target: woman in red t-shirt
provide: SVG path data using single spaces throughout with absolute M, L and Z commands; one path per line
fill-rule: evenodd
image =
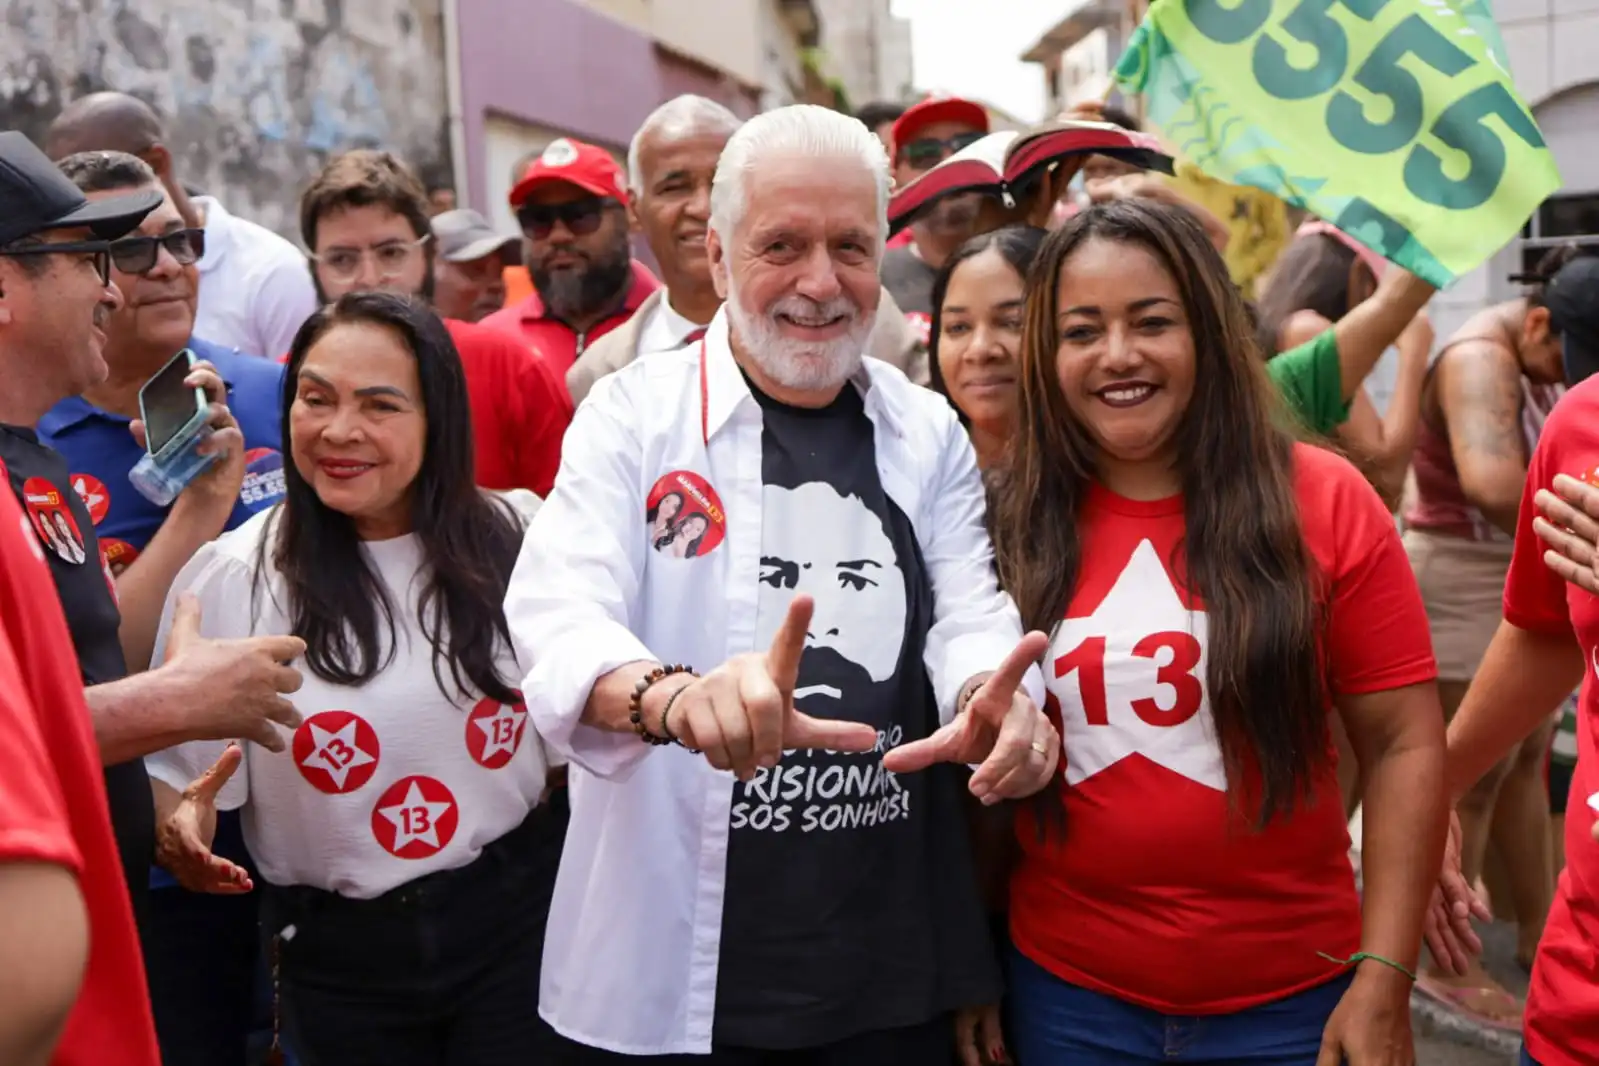
M 1014 454 L 997 490 L 992 522 L 1001 577 L 1030 627 L 1054 631 L 1045 674 L 1064 737 L 1062 779 L 1019 818 L 1020 861 L 1011 883 L 1011 999 L 1014 1051 L 1026 1066 L 1183 1062 L 1371 1066 L 1410 1061 L 1409 998 L 1425 910 L 1444 840 L 1443 735 L 1426 616 L 1392 520 L 1373 490 L 1347 460 L 1294 440 L 1282 427 L 1243 304 L 1204 229 L 1184 210 L 1132 199 L 1090 207 L 1047 240 L 1030 277 Z M 1328 724 L 1334 711 L 1347 728 L 1365 780 L 1365 915 L 1356 888 Z
M 1523 1062 L 1539 1066 L 1592 1066 L 1599 1058 L 1599 845 L 1589 835 L 1594 823 L 1593 797 L 1599 790 L 1599 754 L 1596 750 L 1595 716 L 1599 711 L 1599 597 L 1578 584 L 1568 584 L 1545 560 L 1544 535 L 1559 552 L 1567 539 L 1546 519 L 1534 526 L 1540 505 L 1563 526 L 1592 533 L 1592 525 L 1539 491 L 1562 488 L 1562 495 L 1572 496 L 1572 484 L 1555 485 L 1558 474 L 1599 485 L 1599 380 L 1590 378 L 1570 390 L 1549 415 L 1532 456 L 1520 506 L 1503 604 L 1503 616 L 1448 732 L 1448 786 L 1456 803 L 1510 749 L 1540 726 L 1579 683 L 1578 756 L 1566 818 L 1566 862 L 1536 956 L 1525 1010 Z M 1462 924 L 1474 897 L 1453 863 L 1443 886 L 1457 916 L 1452 924 L 1440 915 L 1434 931 Z M 1464 963 L 1457 934 L 1451 943 L 1431 935 L 1435 955 Z

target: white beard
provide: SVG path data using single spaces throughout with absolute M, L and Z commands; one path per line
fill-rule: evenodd
M 752 312 L 743 305 L 737 286 L 729 271 L 727 307 L 730 327 L 760 371 L 781 387 L 798 391 L 822 391 L 840 388 L 860 367 L 866 343 L 875 324 L 875 311 L 867 313 L 843 294 L 823 305 L 795 293 L 784 297 L 764 312 Z M 780 313 L 798 319 L 828 319 L 847 314 L 852 320 L 845 335 L 828 342 L 809 342 L 784 336 L 776 319 Z

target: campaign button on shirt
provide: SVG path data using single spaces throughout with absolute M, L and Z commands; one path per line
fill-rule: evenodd
M 136 559 L 140 553 L 132 544 L 117 538 L 106 538 L 100 543 L 106 561 L 113 576 L 120 576 Z
M 98 527 L 107 514 L 110 504 L 110 494 L 105 484 L 92 474 L 72 473 L 71 478 L 72 486 L 84 503 L 94 524 Z
M 33 477 L 26 480 L 23 487 L 25 508 L 31 520 L 36 534 L 45 547 L 59 558 L 71 564 L 80 564 L 87 559 L 83 537 L 61 492 L 47 478 Z
M 422 859 L 432 856 L 447 846 L 455 834 L 459 820 L 459 811 L 454 795 L 442 782 L 428 776 L 408 776 L 397 781 L 385 791 L 374 806 L 371 823 L 374 836 L 382 847 L 397 857 L 405 859 Z
M 502 704 L 489 697 L 478 702 L 466 718 L 465 739 L 468 752 L 476 762 L 488 769 L 498 769 L 508 764 L 514 756 L 520 744 L 526 727 L 527 711 L 522 703 Z
M 250 448 L 245 455 L 246 469 L 240 490 L 240 503 L 254 512 L 278 501 L 285 495 L 286 488 L 282 454 L 275 449 L 264 447 Z
M 357 791 L 373 777 L 380 762 L 380 745 L 374 728 L 359 716 L 345 710 L 332 710 L 318 713 L 305 720 L 295 732 L 292 749 L 295 762 L 305 780 L 320 791 L 333 795 Z

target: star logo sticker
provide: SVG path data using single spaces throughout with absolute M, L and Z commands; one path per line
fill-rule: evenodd
M 90 515 L 92 522 L 98 527 L 108 512 L 110 501 L 110 494 L 103 482 L 91 474 L 71 474 L 71 482 L 74 490 L 81 499 Z
M 443 783 L 430 777 L 412 776 L 398 780 L 386 790 L 375 805 L 371 819 L 373 832 L 379 844 L 396 857 L 407 859 L 427 858 L 441 851 L 453 838 L 460 818 L 454 796 Z
M 509 763 L 518 749 L 525 729 L 527 712 L 523 703 L 502 704 L 492 699 L 486 698 L 477 703 L 467 717 L 465 740 L 468 752 L 476 762 L 488 769 L 498 769 Z
M 305 720 L 295 732 L 292 751 L 296 764 L 305 780 L 320 791 L 331 794 L 343 794 L 358 790 L 374 776 L 380 760 L 381 750 L 375 730 L 363 718 L 348 711 L 337 710 L 318 713 Z
M 1089 616 L 1064 619 L 1052 644 L 1048 686 L 1061 707 L 1066 783 L 1075 787 L 1135 754 L 1208 788 L 1225 791 L 1225 772 L 1208 698 L 1204 691 L 1206 615 L 1186 608 L 1151 542 L 1146 539 L 1139 544 L 1109 591 Z

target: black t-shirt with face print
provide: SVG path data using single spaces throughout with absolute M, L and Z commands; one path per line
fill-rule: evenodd
M 882 750 L 928 735 L 937 725 L 936 706 L 922 659 L 933 616 L 933 594 L 911 523 L 884 491 L 877 468 L 873 429 L 859 392 L 849 384 L 826 409 L 794 409 L 764 395 L 751 384 L 764 418 L 761 571 L 757 617 L 757 647 L 767 646 L 795 595 L 810 594 L 816 605 L 796 687 L 797 708 L 814 717 L 868 723 L 878 731 L 879 751 L 863 754 L 791 750 L 776 767 L 734 787 L 714 1034 L 717 1045 L 778 1050 L 820 1046 L 858 1033 L 921 1024 L 951 1009 L 997 1000 L 998 972 L 978 896 L 960 803 L 963 770 L 942 766 L 902 778 L 881 768 Z
M 118 634 L 121 618 L 112 590 L 109 569 L 104 565 L 91 517 L 81 497 L 72 489 L 68 465 L 61 455 L 39 441 L 32 429 L 0 424 L 0 462 L 47 561 L 63 609 L 86 686 L 118 680 L 127 672 Z M 141 758 L 106 768 L 104 774 L 113 829 L 137 918 L 142 928 L 155 832 L 151 788 Z

